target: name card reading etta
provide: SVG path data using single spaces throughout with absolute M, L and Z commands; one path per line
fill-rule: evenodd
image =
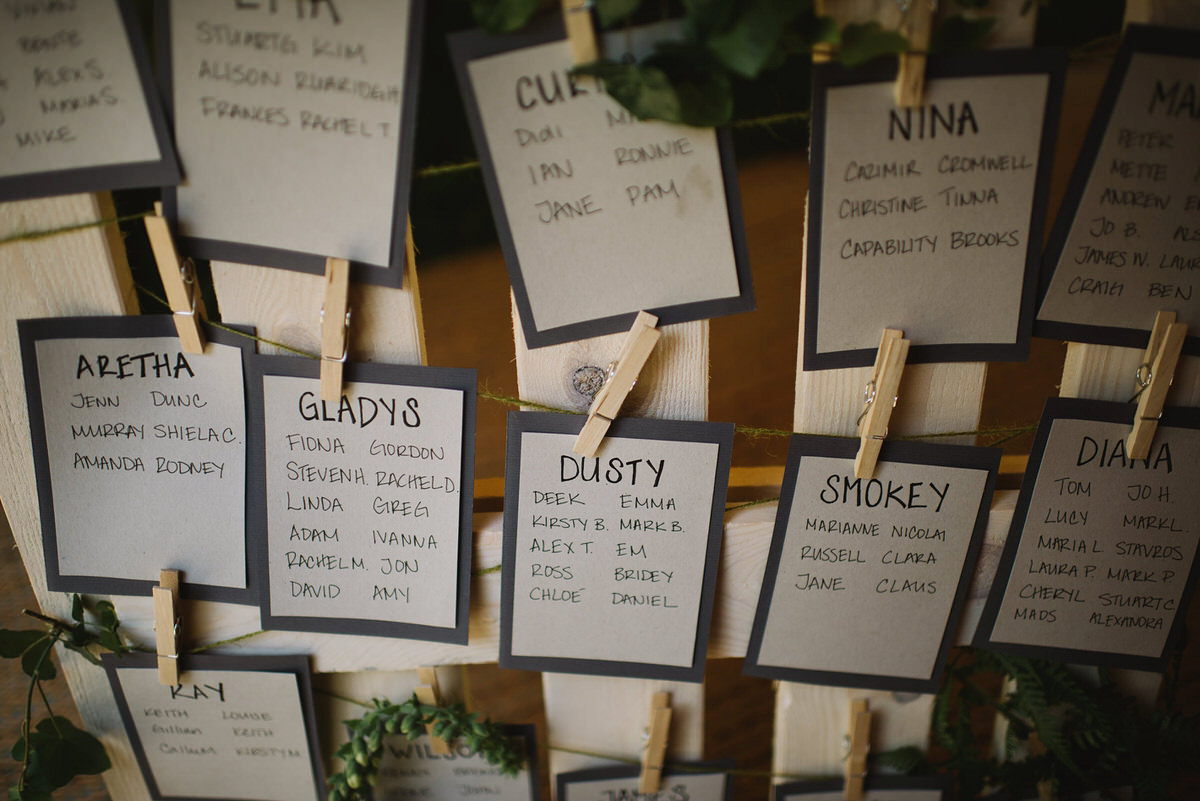
M 460 643 L 467 642 L 476 376 L 475 370 L 348 363 L 341 401 L 320 400 L 318 362 L 287 357 L 260 357 L 251 362 L 250 387 L 252 398 L 254 530 L 263 568 L 262 620 L 264 628 L 380 635 Z
M 1179 635 L 1197 577 L 1197 525 L 1200 510 L 1200 411 L 1170 407 L 1163 413 L 1147 459 L 1130 459 L 1124 446 L 1134 417 L 1131 404 L 1050 398 L 1043 413 L 1001 563 L 975 638 L 978 646 L 1039 658 L 1138 670 L 1163 670 Z
M 872 364 L 883 324 L 903 329 L 913 343 L 908 362 L 1019 360 L 1027 357 L 1034 308 L 1037 264 L 1065 59 L 1044 51 L 997 51 L 929 58 L 922 106 L 905 110 L 894 106 L 895 59 L 852 69 L 823 64 L 814 70 L 814 81 L 803 359 L 805 371 Z
M 1200 148 L 1196 147 L 1200 102 L 1200 32 L 1130 25 L 1110 73 L 1046 250 L 1043 297 L 1035 330 L 1040 336 L 1131 347 L 1144 347 L 1157 311 L 1172 310 L 1191 328 L 1184 351 L 1200 354 L 1200 295 L 1195 292 L 1200 261 Z
M 691 681 L 702 680 L 714 594 L 733 432 L 731 424 L 622 418 L 615 422 L 593 458 L 573 454 L 572 447 L 584 420 L 583 416 L 516 412 L 509 414 L 504 519 L 500 666 L 511 668 Z
M 206 330 L 207 347 L 202 355 L 184 354 L 170 316 L 38 319 L 18 321 L 38 489 L 48 587 L 55 591 L 148 595 L 163 569 L 182 570 L 185 596 L 253 604 L 246 559 L 246 436 L 243 358 L 252 352 L 252 340 L 218 330 Z
M 385 737 L 377 781 L 373 789 L 373 801 L 406 801 L 413 798 L 448 799 L 485 797 L 499 801 L 534 801 L 538 798 L 537 755 L 534 725 L 509 725 L 503 727 L 506 738 L 517 742 L 526 756 L 524 765 L 516 776 L 507 776 L 461 741 L 452 744 L 451 753 L 444 755 L 435 753 L 429 737 L 425 734 L 412 741 L 401 735 Z
M 92 0 L 88 2 L 8 2 L 0 6 L 0 201 L 124 188 L 179 183 L 180 174 L 163 111 L 154 84 L 131 0 Z
M 152 799 L 224 799 L 231 801 L 320 801 L 326 796 L 313 708 L 311 677 L 305 656 L 228 657 L 200 655 L 188 656 L 178 686 L 160 685 L 154 655 L 116 656 L 105 654 L 102 659 L 127 733 Z
M 999 450 L 960 446 L 889 442 L 885 444 L 873 479 L 854 478 L 854 462 L 858 441 L 793 436 L 756 617 L 749 642 L 745 672 L 750 675 L 821 684 L 919 692 L 935 692 L 965 603 L 972 571 L 985 533 L 988 510 L 1000 457 Z
M 666 325 L 753 309 L 754 304 L 729 132 L 634 119 L 591 78 L 574 79 L 568 74 L 573 62 L 558 13 L 520 34 L 493 37 L 474 30 L 450 36 L 450 44 L 527 345 L 534 348 L 629 329 L 638 310 L 652 311 Z M 648 52 L 657 40 L 678 38 L 678 26 L 667 23 L 620 31 L 601 40 L 608 57 Z
M 556 776 L 556 789 L 555 798 L 559 801 L 729 801 L 732 797 L 732 783 L 728 771 L 733 765 L 722 763 L 691 763 L 665 767 L 658 793 L 643 794 L 638 790 L 639 770 L 636 766 L 618 766 L 586 769 L 561 773 Z

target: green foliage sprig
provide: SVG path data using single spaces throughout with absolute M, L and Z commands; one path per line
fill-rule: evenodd
M 432 735 L 450 742 L 460 741 L 469 749 L 482 755 L 486 761 L 508 776 L 516 776 L 526 757 L 503 732 L 499 725 L 468 712 L 460 702 L 445 707 L 421 703 L 415 694 L 400 705 L 384 699 L 373 699 L 372 706 L 360 719 L 343 721 L 349 731 L 349 739 L 334 753 L 343 763 L 342 770 L 329 777 L 329 801 L 354 801 L 365 798 L 361 791 L 375 784 L 385 747 L 384 738 L 389 735 L 402 734 L 412 741 L 425 733 L 428 726 Z

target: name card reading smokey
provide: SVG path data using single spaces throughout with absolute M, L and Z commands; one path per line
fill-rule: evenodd
M 536 774 L 537 752 L 534 726 L 504 726 L 505 735 L 526 754 L 526 762 L 516 776 L 507 776 L 460 740 L 451 746 L 451 754 L 436 755 L 427 734 L 412 741 L 401 735 L 384 737 L 383 752 L 372 796 L 374 801 L 407 801 L 414 798 L 435 799 L 475 798 L 484 797 L 498 801 L 534 801 L 537 797 L 538 780 Z
M 1064 61 L 1047 52 L 1000 51 L 929 59 L 922 106 L 905 110 L 894 106 L 894 62 L 850 70 L 826 64 L 815 71 L 804 353 L 804 369 L 871 365 L 883 325 L 902 328 L 914 344 L 908 361 L 1016 360 L 1026 358 L 1032 318 L 1037 260 Z
M 1114 64 L 1045 254 L 1049 281 L 1038 316 L 1037 334 L 1050 337 L 1143 348 L 1157 311 L 1174 310 L 1191 331 L 1185 346 L 1190 353 L 1200 352 L 1200 293 L 1195 292 L 1200 264 L 1200 149 L 1195 146 L 1200 133 L 1200 32 L 1129 26 L 1124 44 Z
M 58 2 L 8 2 L 0 6 L 0 201 L 51 195 L 178 183 L 180 175 L 131 4 L 125 0 L 102 0 Z
M 1000 455 L 995 449 L 890 442 L 882 453 L 874 478 L 862 479 L 853 476 L 857 442 L 794 436 L 782 493 L 787 499 L 780 506 L 746 663 L 747 674 L 804 682 L 932 693 L 938 685 L 947 649 L 951 645 L 986 526 L 987 513 Z
M 159 685 L 155 657 L 139 655 L 119 659 L 106 653 L 104 662 L 127 733 L 153 799 L 185 799 L 214 798 L 242 801 L 292 801 L 324 798 L 324 780 L 319 758 L 308 668 L 304 657 L 188 657 L 179 686 Z
M 549 414 L 511 413 L 509 423 L 500 662 L 502 667 L 699 681 L 702 677 L 723 523 L 723 510 L 733 426 L 722 424 L 622 418 L 613 425 L 594 458 L 571 452 L 583 418 Z
M 167 51 L 176 141 L 188 182 L 164 197 L 168 215 L 176 218 L 183 248 L 189 255 L 321 273 L 327 256 L 352 260 L 354 280 L 399 287 L 403 268 L 423 0 L 314 0 L 310 2 L 245 2 L 237 0 L 157 0 L 166 20 L 158 30 L 160 46 Z
M 451 46 L 527 343 L 536 347 L 628 329 L 637 310 L 652 310 L 667 324 L 753 309 L 730 145 L 713 130 L 635 119 L 592 80 L 570 78 L 571 52 L 558 16 L 527 34 L 492 38 L 476 30 L 451 36 Z M 656 40 L 677 37 L 677 26 L 668 23 L 628 30 L 602 38 L 607 54 L 648 51 Z
M 984 647 L 1076 663 L 1145 670 L 1163 670 L 1196 577 L 1197 527 L 1200 511 L 1200 415 L 1194 409 L 1168 409 L 1161 419 L 1148 459 L 1129 459 L 1124 442 L 1131 428 L 1132 407 L 1126 404 L 1050 399 L 1044 412 L 1003 557 L 975 640 Z
M 246 452 L 243 359 L 251 341 L 216 330 L 206 332 L 209 342 L 203 355 L 184 354 L 170 318 L 161 315 L 140 317 L 70 318 L 19 321 L 49 589 L 60 591 L 146 595 L 165 567 L 185 572 L 185 591 L 194 597 L 252 603 L 248 586 L 245 533 Z
M 659 790 L 654 793 L 643 793 L 638 790 L 639 768 L 620 766 L 587 769 L 557 774 L 555 797 L 561 801 L 729 801 L 732 793 L 732 783 L 726 770 L 733 765 L 713 764 L 692 764 L 680 766 L 674 770 L 668 768 L 663 772 Z
M 473 370 L 348 364 L 342 399 L 333 403 L 320 400 L 318 365 L 283 357 L 254 360 L 255 431 L 262 431 L 262 470 L 256 470 L 256 508 L 263 517 L 254 530 L 265 537 L 264 626 L 270 628 L 385 635 L 466 643 L 472 487 L 475 374 Z

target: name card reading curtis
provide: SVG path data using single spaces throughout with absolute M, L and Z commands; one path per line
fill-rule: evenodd
M 794 436 L 777 521 L 747 659 L 747 674 L 824 684 L 929 692 L 938 686 L 945 655 L 952 640 L 984 532 L 1000 452 L 986 449 L 904 443 L 886 444 L 873 479 L 854 477 L 855 442 Z
M 505 517 L 501 665 L 529 669 L 701 680 L 719 549 L 732 428 L 723 424 L 627 419 L 616 422 L 594 457 L 578 456 L 571 449 L 583 419 L 546 414 L 514 413 L 509 416 L 509 445 Z
M 382 757 L 379 764 L 378 779 L 373 789 L 373 798 L 379 801 L 405 801 L 416 798 L 435 799 L 488 798 L 497 801 L 534 801 L 537 797 L 537 752 L 534 725 L 504 726 L 504 731 L 510 742 L 526 754 L 525 764 L 515 777 L 504 775 L 499 768 L 488 763 L 481 753 L 473 750 L 461 740 L 451 745 L 451 753 L 443 755 L 436 753 L 427 734 L 412 740 L 398 734 L 384 738 Z
M 256 430 L 262 430 L 262 468 L 256 493 L 265 531 L 267 581 L 263 617 L 266 628 L 362 633 L 465 642 L 469 566 L 475 373 L 471 370 L 350 364 L 341 401 L 321 401 L 316 366 L 288 358 L 255 360 L 252 386 L 262 393 L 254 413 Z
M 209 331 L 204 355 L 184 354 L 170 319 L 157 317 L 30 319 L 19 322 L 42 518 L 48 585 L 52 590 L 145 595 L 164 567 L 184 571 L 185 591 L 197 597 L 249 602 L 245 533 L 246 447 L 243 359 L 251 340 L 218 331 Z
M 1131 459 L 1124 444 L 1130 429 L 1131 407 L 1123 404 L 1051 399 L 1044 413 L 1004 554 L 976 640 L 986 647 L 1080 663 L 1148 670 L 1163 669 L 1195 579 L 1200 495 L 1200 416 L 1194 410 L 1168 409 L 1163 415 L 1147 459 Z

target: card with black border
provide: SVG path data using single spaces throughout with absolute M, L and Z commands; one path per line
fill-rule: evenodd
M 1045 250 L 1035 334 L 1056 339 L 1140 348 L 1146 345 L 1157 311 L 1172 310 L 1190 327 L 1184 352 L 1200 355 L 1200 297 L 1193 292 L 1195 271 L 1200 267 L 1200 187 L 1200 148 L 1196 148 L 1197 93 L 1200 89 L 1200 31 L 1129 25 L 1103 90 Z
M 508 418 L 499 666 L 532 670 L 688 681 L 702 681 L 714 598 L 733 432 L 732 424 L 625 418 L 615 421 L 594 457 L 577 456 L 571 449 L 585 419 L 581 416 L 513 411 Z
M 0 118 L 0 202 L 57 195 L 178 184 L 180 172 L 162 106 L 157 93 L 132 0 L 95 0 L 85 3 L 63 3 L 41 6 L 45 12 L 28 11 L 22 3 L 6 3 L 0 14 L 0 92 L 4 105 Z
M 322 801 L 325 797 L 324 774 L 317 735 L 308 658 L 303 656 L 237 656 L 191 655 L 184 658 L 179 686 L 159 685 L 155 655 L 117 656 L 105 653 L 103 661 L 124 726 L 152 798 L 158 801 Z
M 975 637 L 975 645 L 999 651 L 1072 663 L 1162 672 L 1180 634 L 1197 577 L 1197 525 L 1200 510 L 1200 408 L 1166 408 L 1146 460 L 1128 459 L 1124 443 L 1133 423 L 1134 405 L 1100 401 L 1050 398 L 1045 406 L 998 571 Z
M 538 21 L 521 33 L 491 36 L 477 29 L 450 35 L 450 46 L 527 345 L 533 348 L 627 330 L 640 309 L 655 313 L 664 325 L 752 310 L 755 306 L 729 131 L 636 120 L 590 79 L 570 79 L 571 57 L 559 14 Z M 622 30 L 601 38 L 608 55 L 648 50 L 657 40 L 678 37 L 677 25 L 666 23 Z
M 177 189 L 164 190 L 164 214 L 175 223 L 180 251 L 194 257 L 322 274 L 327 256 L 349 259 L 353 282 L 400 287 L 406 259 L 406 227 L 411 179 L 425 0 L 346 0 L 306 3 L 229 3 L 222 0 L 154 0 L 160 76 L 186 181 Z
M 792 438 L 769 555 L 744 668 L 746 674 L 806 683 L 911 692 L 935 692 L 965 604 L 974 566 L 981 548 L 1001 451 L 965 446 L 886 441 L 873 479 L 853 477 L 858 440 L 796 435 Z
M 524 764 L 516 776 L 506 776 L 496 767 L 489 764 L 480 753 L 472 750 L 461 741 L 452 745 L 452 753 L 446 756 L 434 753 L 429 736 L 424 734 L 412 741 L 399 734 L 385 737 L 383 755 L 379 764 L 378 779 L 370 795 L 378 801 L 413 798 L 445 799 L 468 797 L 485 797 L 499 801 L 536 801 L 539 793 L 538 756 L 535 727 L 532 723 L 501 726 L 504 736 L 516 743 L 525 756 Z
M 884 59 L 851 69 L 828 63 L 814 67 L 802 369 L 815 370 L 871 365 L 883 327 L 901 328 L 912 342 L 908 362 L 1021 360 L 1027 357 L 1036 289 L 1036 275 L 1065 63 L 1063 54 L 1050 51 L 1004 50 L 928 58 L 923 106 L 901 110 L 894 105 L 895 59 Z
M 863 801 L 943 801 L 949 798 L 953 785 L 952 777 L 946 775 L 921 777 L 871 775 L 865 779 Z M 785 783 L 774 786 L 773 801 L 841 801 L 845 798 L 843 779 L 803 781 Z
M 401 637 L 463 644 L 467 642 L 471 557 L 476 371 L 469 369 L 347 363 L 341 401 L 320 400 L 319 361 L 283 356 L 262 356 L 248 362 L 251 431 L 252 525 L 264 628 Z
M 619 799 L 653 799 L 657 801 L 732 801 L 732 782 L 728 771 L 734 767 L 731 761 L 668 764 L 664 768 L 658 794 L 643 794 L 637 789 L 641 770 L 636 766 L 615 766 L 584 769 L 557 774 L 555 778 L 556 791 L 555 798 L 559 801 L 615 801 Z
M 55 591 L 148 595 L 163 568 L 181 570 L 185 597 L 241 603 L 257 603 L 247 563 L 246 530 L 246 428 L 243 362 L 253 351 L 253 339 L 206 326 L 207 346 L 203 355 L 184 354 L 170 315 L 53 318 L 18 320 L 40 511 L 48 588 Z

